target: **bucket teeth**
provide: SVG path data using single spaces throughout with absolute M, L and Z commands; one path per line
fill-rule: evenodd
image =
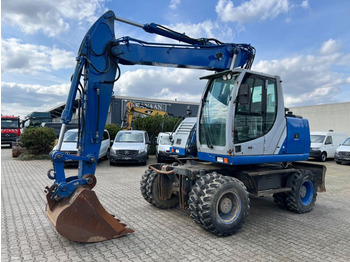
M 72 195 L 72 196 L 54 204 L 55 205 L 48 203 L 46 207 L 46 213 L 49 219 L 59 234 L 68 239 L 79 242 L 97 242 L 115 238 L 119 238 L 129 233 L 135 232 L 132 229 L 128 228 L 111 214 L 106 211 L 99 201 L 94 191 L 93 191 L 86 187 L 79 187 Z

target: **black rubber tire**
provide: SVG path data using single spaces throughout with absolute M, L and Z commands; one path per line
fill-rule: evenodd
M 296 173 L 292 174 L 288 180 L 290 180 L 290 185 L 292 189 L 291 191 L 287 193 L 286 204 L 287 208 L 291 211 L 298 213 L 306 213 L 311 211 L 314 207 L 317 195 L 317 189 L 315 179 L 313 173 L 308 170 L 299 169 Z
M 325 162 L 327 159 L 327 153 L 326 152 L 322 152 L 321 157 L 320 155 L 320 160 L 321 162 Z
M 152 171 L 149 176 L 146 187 L 147 195 L 151 204 L 159 208 L 164 209 L 169 209 L 178 206 L 179 202 L 179 198 L 177 195 L 173 194 L 170 199 L 164 200 L 159 198 L 159 186 L 158 182 L 159 176 L 155 171 Z
M 205 175 L 196 180 L 195 184 L 192 188 L 189 194 L 189 198 L 188 202 L 190 213 L 191 218 L 199 225 L 203 228 L 203 226 L 198 215 L 199 209 L 198 205 L 202 202 L 200 198 L 204 195 L 204 190 L 209 188 L 209 182 L 215 178 L 219 176 L 216 172 L 214 172 Z
M 342 164 L 342 161 L 336 161 L 337 164 Z
M 140 185 L 140 190 L 143 197 L 147 202 L 152 203 L 152 202 L 147 194 L 147 183 L 150 175 L 152 171 L 151 169 L 147 169 L 144 173 L 141 178 Z
M 243 183 L 239 180 L 235 178 L 220 175 L 214 172 L 206 175 L 199 179 L 195 188 L 197 188 L 192 190 L 193 194 L 191 194 L 192 198 L 188 201 L 192 204 L 191 211 L 191 217 L 198 223 L 207 230 L 212 233 L 219 236 L 228 236 L 237 232 L 243 225 L 249 213 L 249 198 L 247 190 Z
M 286 202 L 287 194 L 283 192 L 279 193 L 277 193 L 273 194 L 274 202 L 279 208 L 283 209 L 287 209 L 287 204 Z

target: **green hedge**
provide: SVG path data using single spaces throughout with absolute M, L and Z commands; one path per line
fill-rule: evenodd
M 41 127 L 37 127 L 33 128 L 28 128 L 24 130 L 20 137 L 20 146 L 21 146 L 27 149 L 28 153 L 35 155 L 48 154 L 52 149 L 56 140 L 57 136 L 54 129 L 53 128 Z
M 140 116 L 136 117 L 133 123 L 134 129 L 139 130 L 143 130 L 147 132 L 150 137 L 155 136 L 156 136 L 161 132 L 171 132 L 173 129 L 178 120 L 178 118 L 177 117 L 173 117 L 156 115 L 157 116 L 152 116 L 142 117 Z
M 106 124 L 105 129 L 108 130 L 108 131 L 110 135 L 110 139 L 113 141 L 117 133 L 122 129 L 119 125 L 115 124 Z

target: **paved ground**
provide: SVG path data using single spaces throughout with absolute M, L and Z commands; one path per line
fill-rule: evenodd
M 145 169 L 143 166 L 110 166 L 107 161 L 99 163 L 96 174 L 99 183 L 94 189 L 105 208 L 133 228 L 136 232 L 123 238 L 92 244 L 84 244 L 68 241 L 57 234 L 45 216 L 45 201 L 44 187 L 52 184 L 45 174 L 52 166 L 49 160 L 31 161 L 21 161 L 11 158 L 9 149 L 2 148 L 1 153 L 1 261 L 208 261 L 350 261 L 350 165 L 338 165 L 331 161 L 327 161 L 328 172 L 326 178 L 327 192 L 319 194 L 313 212 L 301 215 L 279 209 L 274 205 L 271 197 L 255 198 L 251 199 L 251 211 L 247 221 L 239 232 L 233 236 L 222 238 L 216 237 L 197 226 L 190 217 L 188 212 L 180 209 L 166 210 L 157 209 L 144 201 L 139 190 L 139 181 Z M 69 169 L 68 174 L 76 175 L 76 169 Z M 151 158 L 148 163 L 155 162 Z

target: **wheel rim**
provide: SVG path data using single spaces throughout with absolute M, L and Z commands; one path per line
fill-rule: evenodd
M 300 189 L 300 198 L 301 202 L 303 205 L 307 205 L 310 204 L 311 201 L 313 196 L 313 190 L 314 192 L 313 186 L 310 180 L 305 180 L 307 181 L 304 181 Z
M 225 191 L 219 198 L 217 204 L 216 210 L 217 214 L 217 216 L 222 223 L 229 224 L 234 222 L 238 217 L 240 213 L 241 209 L 241 201 L 237 194 L 235 192 L 229 191 Z

